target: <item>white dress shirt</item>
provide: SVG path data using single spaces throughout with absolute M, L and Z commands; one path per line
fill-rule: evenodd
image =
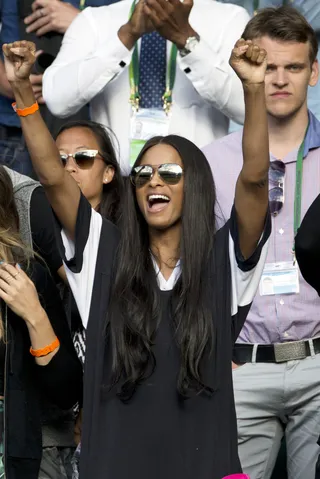
M 120 160 L 123 171 L 129 171 L 129 136 L 131 108 L 129 101 L 130 92 L 128 68 L 132 54 L 121 42 L 117 33 L 120 27 L 128 21 L 132 0 L 124 0 L 108 6 L 88 8 L 78 15 L 65 34 L 60 52 L 51 66 L 46 70 L 43 81 L 43 96 L 50 110 L 57 116 L 66 117 L 76 112 L 87 102 L 91 102 L 91 111 L 92 119 L 110 127 L 117 136 L 120 146 Z M 242 8 L 229 4 L 222 4 L 212 0 L 196 0 L 190 16 L 190 23 L 200 36 L 200 41 L 193 51 L 183 58 L 178 53 L 176 79 L 173 92 L 173 103 L 169 126 L 169 133 L 182 135 L 201 147 L 227 134 L 230 119 L 242 123 L 244 116 L 244 103 L 241 83 L 228 63 L 231 51 L 237 39 L 241 36 L 250 15 Z M 171 45 L 168 41 L 167 55 L 169 59 Z

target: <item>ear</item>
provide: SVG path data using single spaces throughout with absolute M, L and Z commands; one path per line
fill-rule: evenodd
M 317 84 L 319 75 L 319 64 L 317 58 L 312 65 L 311 70 L 311 75 L 309 81 L 309 86 L 314 86 Z
M 115 172 L 114 167 L 110 165 L 108 165 L 105 169 L 103 177 L 103 184 L 107 184 L 111 182 L 113 179 Z

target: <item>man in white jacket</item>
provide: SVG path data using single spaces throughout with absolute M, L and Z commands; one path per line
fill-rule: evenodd
M 242 122 L 244 110 L 242 87 L 240 82 L 228 64 L 231 50 L 244 29 L 250 17 L 244 9 L 230 4 L 226 5 L 210 0 L 196 0 L 194 6 L 192 0 L 141 0 L 136 4 L 129 0 L 125 0 L 109 6 L 96 8 L 86 8 L 75 20 L 65 34 L 62 47 L 55 61 L 44 74 L 43 93 L 46 102 L 53 114 L 64 117 L 76 112 L 87 102 L 91 102 L 92 119 L 110 127 L 115 133 L 120 143 L 120 158 L 122 169 L 127 172 L 134 159 L 137 150 L 150 135 L 174 133 L 186 137 L 201 147 L 227 134 L 230 119 Z

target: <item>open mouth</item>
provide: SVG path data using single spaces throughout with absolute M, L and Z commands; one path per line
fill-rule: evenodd
M 165 208 L 166 208 L 169 202 L 170 202 L 170 198 L 166 195 L 152 194 L 147 197 L 148 211 L 154 213 L 160 212 L 161 211 Z

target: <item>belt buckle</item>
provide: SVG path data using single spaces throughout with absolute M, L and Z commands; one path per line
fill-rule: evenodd
M 278 343 L 274 344 L 274 348 L 275 360 L 277 363 L 290 361 L 291 360 L 305 359 L 307 356 L 307 352 L 306 345 L 305 341 L 293 341 L 295 342 Z

